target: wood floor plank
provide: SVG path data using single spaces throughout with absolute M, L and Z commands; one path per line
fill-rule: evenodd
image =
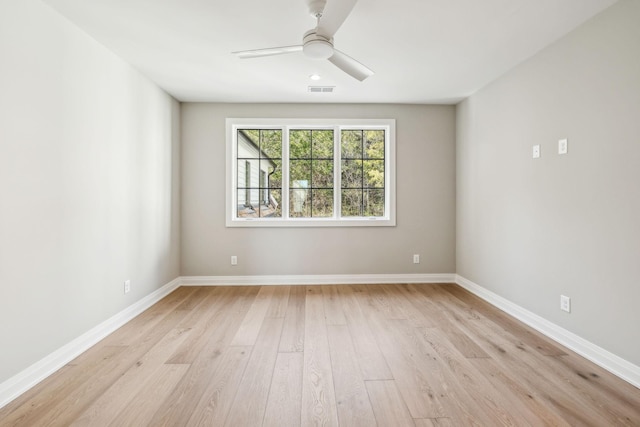
M 400 310 L 405 314 L 405 318 L 415 327 L 437 327 L 438 325 L 430 315 L 429 317 L 429 313 L 422 310 L 419 304 L 415 304 L 416 301 L 422 300 L 425 297 L 420 293 L 414 290 L 405 284 L 397 284 L 384 287 L 385 292 L 389 298 L 393 297 L 393 301 L 398 305 Z
M 531 364 L 543 363 L 552 377 L 562 379 L 562 386 L 570 386 L 573 391 L 571 395 L 581 397 L 587 407 L 599 406 L 603 408 L 602 414 L 608 413 L 611 422 L 621 425 L 629 425 L 640 424 L 640 405 L 635 411 L 626 396 L 633 395 L 634 387 L 628 384 L 618 384 L 618 387 L 623 387 L 632 394 L 616 392 L 614 388 L 605 383 L 611 376 L 602 369 L 567 350 L 551 351 L 543 340 L 524 334 L 529 344 L 521 340 L 520 328 L 516 327 L 507 332 L 502 326 L 506 323 L 501 321 L 499 325 L 485 319 L 481 316 L 475 316 L 464 323 L 465 327 L 470 328 L 474 325 L 484 325 L 486 329 L 478 331 L 478 335 L 487 333 L 487 329 L 491 332 L 490 336 L 503 337 L 505 341 L 503 347 L 495 346 L 501 352 L 506 352 L 511 349 L 515 349 L 527 357 Z M 537 352 L 542 355 L 558 352 L 558 356 L 548 356 L 544 358 L 544 362 L 536 361 L 535 354 L 528 354 Z M 449 307 L 453 310 L 461 310 L 457 301 L 450 301 Z M 595 371 L 602 373 L 604 380 L 600 382 L 600 376 Z M 563 362 L 569 360 L 573 360 L 569 365 Z M 555 366 L 557 361 L 563 366 Z
M 414 419 L 415 427 L 436 427 L 436 425 L 434 419 Z
M 138 394 L 145 383 L 146 379 L 153 376 L 158 369 L 158 366 L 162 366 L 171 354 L 184 340 L 191 330 L 178 328 L 173 330 L 168 334 L 146 353 L 134 364 L 110 387 L 96 399 L 72 425 L 77 426 L 84 426 L 107 425 L 119 411 L 125 407 L 131 398 L 131 394 Z
M 383 380 L 381 381 L 366 381 L 366 388 L 372 404 L 377 426 L 382 427 L 413 427 L 415 424 L 405 403 L 397 388 L 395 380 Z
M 235 297 L 232 289 L 227 287 L 201 287 L 189 296 L 180 306 L 176 307 L 176 310 L 185 310 L 189 311 L 181 321 L 179 326 L 185 328 L 196 329 L 205 322 L 207 318 L 212 316 L 223 308 L 227 304 L 231 303 Z
M 437 418 L 432 420 L 433 424 L 437 427 L 454 427 L 455 425 L 452 419 L 450 418 Z
M 484 322 L 470 322 L 465 326 L 470 333 L 475 335 L 476 339 L 489 355 L 501 366 L 518 377 L 521 383 L 536 393 L 527 393 L 533 398 L 539 398 L 544 404 L 548 405 L 566 421 L 572 425 L 610 425 L 611 421 L 603 414 L 597 411 L 593 411 L 593 407 L 578 394 L 574 390 L 572 385 L 559 378 L 554 373 L 549 371 L 547 364 L 552 356 L 546 356 L 509 334 L 495 332 L 492 325 Z
M 478 357 L 489 357 L 487 353 L 471 338 L 463 331 L 459 327 L 457 318 L 451 316 L 447 310 L 437 304 L 437 300 L 430 298 L 425 298 L 425 293 L 429 289 L 435 292 L 443 285 L 434 285 L 428 288 L 424 285 L 416 285 L 412 284 L 407 286 L 408 289 L 418 292 L 411 301 L 414 304 L 422 310 L 431 320 L 434 325 L 447 334 L 449 340 L 464 356 L 469 358 Z
M 224 426 L 253 425 L 260 425 L 263 419 L 267 403 L 270 386 L 272 381 L 281 331 L 283 323 L 283 318 L 264 318 L 244 374 L 236 394 L 235 399 Z
M 450 285 L 438 290 L 440 296 L 444 293 L 448 293 L 468 304 L 473 306 L 473 310 L 505 330 L 518 336 L 520 340 L 538 351 L 543 355 L 552 356 L 566 355 L 567 353 L 562 347 L 533 329 L 528 327 L 516 319 L 499 310 L 492 306 L 487 302 L 465 290 L 457 285 Z
M 420 379 L 420 383 L 428 385 L 427 393 L 422 393 L 423 400 L 431 405 L 431 410 L 422 416 L 414 416 L 414 418 L 449 418 L 462 425 L 489 425 L 493 423 L 491 418 L 477 401 L 468 391 L 459 377 L 447 365 L 446 360 L 442 358 L 434 348 L 428 345 L 422 338 L 418 328 L 412 328 L 408 321 L 388 320 L 389 328 L 395 338 L 396 344 L 406 351 L 407 364 L 414 367 L 415 376 Z M 447 342 L 451 349 L 455 349 L 453 343 Z M 432 331 L 438 328 L 427 328 Z M 462 355 L 459 359 L 466 360 Z M 407 395 L 403 389 L 403 396 Z M 412 414 L 419 414 L 415 410 Z M 490 393 L 491 389 L 485 392 Z
M 362 375 L 359 369 L 358 362 L 349 330 L 346 325 L 328 325 L 328 337 L 336 397 L 339 423 L 343 426 L 360 426 L 367 427 L 375 425 L 375 418 Z
M 529 409 L 513 403 L 509 396 L 500 396 L 487 379 L 452 345 L 445 333 L 436 328 L 418 328 L 422 338 L 435 350 L 443 365 L 454 377 L 457 384 L 464 389 L 469 399 L 475 402 L 480 409 L 486 414 L 489 422 L 497 422 L 502 425 L 516 425 L 531 418 Z
M 406 320 L 407 316 L 398 305 L 389 299 L 387 292 L 385 292 L 385 285 L 366 285 L 361 287 L 364 288 L 369 299 L 369 305 L 376 308 L 377 311 L 383 316 L 388 319 Z M 361 285 L 355 285 L 359 287 Z
M 112 333 L 95 346 L 126 346 L 135 344 L 145 339 L 170 312 L 177 309 L 185 300 L 189 299 L 198 288 L 186 288 L 180 287 L 157 303 L 152 306 L 126 324 L 126 327 L 122 327 Z
M 302 352 L 304 348 L 305 312 L 306 286 L 291 286 L 285 318 L 279 348 L 279 352 Z
M 20 411 L 26 411 L 30 414 L 22 420 L 27 425 L 68 425 L 82 413 L 142 356 L 168 333 L 184 316 L 184 312 L 172 310 L 157 321 L 153 329 L 146 329 L 147 333 L 136 342 L 128 346 L 106 346 L 101 342 L 96 345 L 73 361 L 76 365 L 77 377 L 69 383 L 63 384 L 63 389 L 57 391 L 54 398 L 47 400 L 48 411 L 34 411 L 25 406 Z M 112 348 L 118 349 L 115 353 L 109 350 Z
M 67 365 L 53 375 L 31 389 L 11 403 L 0 410 L 1 425 L 14 426 L 26 426 L 35 425 L 57 407 L 63 397 L 72 393 L 77 389 L 81 387 L 93 376 L 99 373 L 100 366 L 110 364 L 110 360 L 116 358 L 127 350 L 127 346 L 103 346 L 91 352 L 91 358 L 85 353 L 81 359 L 83 363 L 75 365 Z
M 94 426 L 102 425 L 111 427 L 136 426 L 144 426 L 148 425 L 160 406 L 169 394 L 189 369 L 189 365 L 183 365 L 172 364 L 168 365 L 160 365 L 155 372 L 143 381 L 139 392 L 133 395 L 127 394 L 127 402 L 122 409 L 113 414 L 104 424 L 93 423 L 87 425 Z
M 640 426 L 640 390 L 538 333 L 455 285 L 393 284 L 389 285 L 248 287 L 181 287 L 0 410 L 0 427 L 63 426 L 222 426 L 373 425 L 460 426 L 528 425 L 537 426 Z
M 307 286 L 305 314 L 304 364 L 301 421 L 301 426 L 339 426 L 338 422 L 333 378 L 329 350 L 321 287 L 317 286 Z
M 197 404 L 193 408 L 191 415 L 186 423 L 187 426 L 222 426 L 227 418 L 246 368 L 252 350 L 251 346 L 230 346 L 223 353 L 215 371 L 205 387 Z
M 428 418 L 443 417 L 448 415 L 442 400 L 447 398 L 445 391 L 442 387 L 440 367 L 433 365 L 430 360 L 428 365 L 420 363 L 416 360 L 417 351 L 403 337 L 387 318 L 381 315 L 377 316 L 373 313 L 369 313 L 369 318 L 372 326 L 376 331 L 379 346 L 388 364 L 405 403 L 413 418 Z M 405 322 L 409 328 L 407 320 L 397 320 L 397 322 Z
M 208 299 L 213 298 L 224 291 L 224 287 L 194 287 L 188 297 L 183 300 L 175 309 L 178 310 L 192 311 L 202 304 Z M 189 326 L 183 325 L 187 327 Z
M 271 302 L 266 314 L 266 317 L 271 317 L 280 318 L 285 317 L 287 311 L 291 286 L 276 286 Z
M 246 315 L 231 344 L 237 346 L 254 345 L 268 310 L 271 304 L 276 288 L 272 286 L 265 286 L 260 289 Z
M 278 353 L 263 423 L 263 427 L 299 426 L 301 422 L 301 412 L 302 380 L 303 375 L 304 361 L 302 352 Z
M 526 414 L 531 425 L 541 424 L 544 425 L 563 426 L 568 427 L 570 424 L 563 419 L 560 413 L 553 408 L 553 406 L 544 402 L 535 390 L 519 381 L 518 376 L 512 376 L 491 358 L 476 358 L 474 359 L 469 359 L 469 363 L 473 364 L 479 372 L 481 372 L 493 386 L 501 396 L 509 399 L 513 405 L 519 405 L 518 412 Z
M 346 321 L 341 300 L 339 299 L 337 286 L 333 285 L 322 286 L 322 291 L 324 306 L 325 317 L 327 325 L 345 325 Z
M 359 367 L 364 380 L 378 380 L 393 379 L 391 371 L 379 347 L 374 333 L 370 327 L 370 323 L 363 313 L 361 304 L 365 304 L 366 293 L 358 292 L 353 288 L 349 286 L 344 285 L 338 287 L 338 292 L 342 300 L 348 327 L 352 337 L 353 341 L 354 350 L 359 363 Z
M 235 312 L 235 314 L 228 314 L 216 313 L 218 321 L 206 336 L 206 340 L 185 375 L 165 401 L 165 403 L 155 415 L 152 421 L 152 425 L 178 425 L 189 419 L 212 379 L 216 374 L 223 355 L 242 323 L 244 316 L 242 312 Z M 244 290 L 238 289 L 238 295 L 243 295 Z M 243 304 L 241 297 L 236 303 Z M 185 349 L 185 353 L 189 353 L 189 349 Z M 176 362 L 171 360 L 172 364 Z
M 204 347 L 211 344 L 212 337 L 223 337 L 217 327 L 226 317 L 237 318 L 246 314 L 238 310 L 236 317 L 227 313 L 235 307 L 239 307 L 243 305 L 242 299 L 246 296 L 250 298 L 258 293 L 256 288 L 234 288 L 226 287 L 207 294 L 199 305 L 195 308 L 180 322 L 179 326 L 190 328 L 190 332 L 183 346 L 177 349 L 173 355 L 168 359 L 166 363 L 185 364 L 190 364 L 202 355 Z M 212 330 L 216 332 L 212 336 Z
M 600 408 L 601 412 L 607 413 L 621 425 L 631 425 L 640 426 L 640 405 L 634 397 L 638 389 L 627 383 L 622 383 L 607 371 L 571 351 L 567 351 L 567 355 L 551 357 L 550 362 L 553 372 L 566 381 L 573 383 L 575 388 L 589 395 L 592 402 Z

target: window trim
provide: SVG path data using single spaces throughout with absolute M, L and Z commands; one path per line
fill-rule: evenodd
M 226 118 L 226 194 L 225 207 L 226 227 L 346 227 L 369 226 L 396 226 L 395 148 L 395 119 L 308 119 L 264 118 Z M 288 133 L 289 129 L 324 129 L 333 128 L 337 146 L 339 138 L 339 131 L 345 129 L 385 129 L 385 217 L 340 217 L 340 173 L 334 173 L 334 217 L 300 218 L 287 218 L 289 201 L 284 194 L 289 184 L 288 165 L 283 172 L 282 197 L 283 218 L 237 218 L 237 131 L 245 128 L 266 129 L 281 129 L 283 133 L 282 162 L 288 164 L 289 160 Z M 340 151 L 334 149 L 334 171 L 339 171 L 341 159 Z

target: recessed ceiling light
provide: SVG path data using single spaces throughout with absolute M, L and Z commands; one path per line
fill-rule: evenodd
M 313 74 L 309 76 L 310 79 L 316 81 L 321 79 L 321 76 L 317 74 Z

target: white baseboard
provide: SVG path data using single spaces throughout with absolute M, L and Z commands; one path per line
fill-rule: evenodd
M 633 385 L 640 388 L 640 367 L 635 365 L 565 329 L 533 313 L 467 279 L 456 274 L 456 283 L 481 298 L 550 338 Z
M 456 275 L 452 274 L 355 274 L 351 275 L 273 275 L 251 276 L 188 276 L 179 278 L 182 286 L 234 286 L 257 285 L 314 285 L 337 284 L 377 284 L 400 283 L 455 283 Z
M 13 400 L 40 382 L 104 338 L 156 303 L 180 286 L 180 280 L 177 278 L 118 313 L 52 353 L 19 373 L 0 384 L 0 408 L 4 407 Z

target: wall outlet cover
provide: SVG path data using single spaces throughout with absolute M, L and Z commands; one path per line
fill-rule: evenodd
M 541 150 L 540 145 L 534 145 L 532 151 L 532 156 L 534 159 L 539 158 L 540 158 L 541 154 Z
M 564 138 L 566 139 L 560 139 L 558 142 L 558 153 L 561 154 L 567 154 L 568 150 L 568 139 Z

